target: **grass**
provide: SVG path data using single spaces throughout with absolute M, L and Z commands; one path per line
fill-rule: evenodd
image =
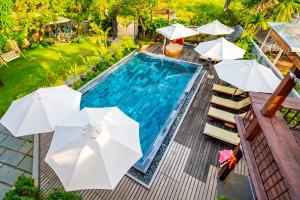
M 62 44 L 57 46 L 39 47 L 35 49 L 23 52 L 26 58 L 21 57 L 9 63 L 9 67 L 1 66 L 0 69 L 0 80 L 3 82 L 4 86 L 0 87 L 0 117 L 4 114 L 7 109 L 12 101 L 33 91 L 47 83 L 47 75 L 50 71 L 55 73 L 66 66 L 66 63 L 62 60 L 60 54 L 64 57 L 67 62 L 78 62 L 78 64 L 82 64 L 82 56 L 91 56 L 96 55 L 96 50 L 97 48 L 94 40 L 89 40 L 79 44 Z

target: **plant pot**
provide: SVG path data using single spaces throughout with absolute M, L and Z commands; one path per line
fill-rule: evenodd
M 39 32 L 34 32 L 36 33 L 33 33 L 32 37 L 33 41 L 38 42 L 40 40 L 40 36 L 41 37 Z

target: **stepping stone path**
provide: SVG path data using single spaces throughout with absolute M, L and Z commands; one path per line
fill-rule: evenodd
M 33 158 L 32 154 L 33 150 L 33 135 L 30 136 L 20 137 L 17 138 L 10 134 L 10 133 L 5 127 L 0 124 L 0 199 L 2 199 L 7 191 L 9 191 L 16 181 L 19 176 L 22 175 L 31 176 L 32 172 L 32 166 Z

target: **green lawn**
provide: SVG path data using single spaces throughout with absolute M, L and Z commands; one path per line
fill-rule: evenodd
M 24 52 L 25 58 L 21 57 L 9 63 L 9 67 L 0 66 L 0 79 L 4 84 L 4 86 L 0 87 L 0 117 L 4 114 L 11 102 L 15 99 L 19 97 L 29 93 L 35 90 L 41 86 L 46 85 L 47 81 L 47 72 L 56 72 L 67 65 L 61 58 L 60 55 L 64 57 L 67 62 L 77 62 L 80 64 L 82 60 L 81 56 L 87 56 L 96 55 L 96 44 L 92 41 L 86 41 L 80 44 L 62 44 L 58 46 L 40 47 L 32 50 L 28 50 Z

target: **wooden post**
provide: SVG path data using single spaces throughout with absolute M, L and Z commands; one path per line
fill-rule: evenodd
M 164 51 L 165 53 L 166 40 L 166 36 L 164 39 L 163 48 L 162 46 L 163 56 L 165 54 Z
M 219 179 L 223 180 L 227 179 L 226 178 L 234 168 L 234 167 L 229 168 L 229 163 L 227 163 L 220 169 L 219 174 Z M 240 159 L 241 159 L 243 154 L 242 153 L 241 149 L 240 144 L 236 146 L 233 152 L 237 160 L 236 159 L 236 163 L 238 163 Z
M 280 49 L 279 53 L 278 53 L 273 62 L 274 65 L 276 65 L 281 56 L 283 52 L 283 51 L 284 50 Z
M 262 114 L 266 116 L 275 116 L 276 112 L 280 109 L 282 104 L 291 91 L 294 87 L 296 83 L 295 79 L 294 81 L 295 76 L 299 78 L 300 76 L 300 70 L 295 65 L 287 75 L 286 75 L 272 95 L 269 99 L 264 106 L 262 110 Z
M 262 44 L 260 47 L 260 48 L 263 52 L 263 48 L 267 42 L 268 39 L 272 31 L 272 29 L 270 29 Z

